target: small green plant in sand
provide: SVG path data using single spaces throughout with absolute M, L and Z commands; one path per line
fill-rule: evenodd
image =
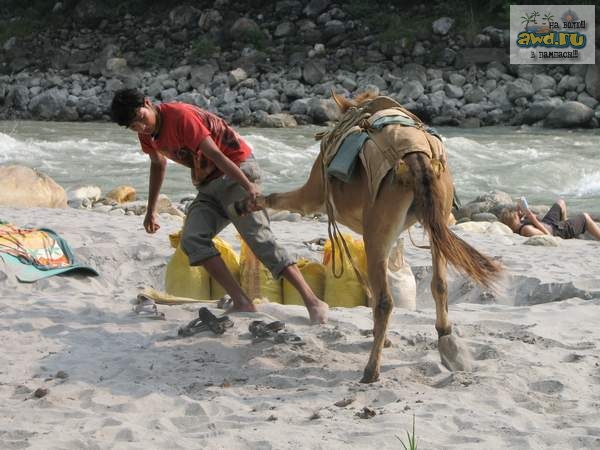
M 415 434 L 415 417 L 413 414 L 412 433 L 407 432 L 406 430 L 407 438 L 408 443 L 405 443 L 402 439 L 397 436 L 395 436 L 399 439 L 402 446 L 404 450 L 417 450 L 417 446 Z

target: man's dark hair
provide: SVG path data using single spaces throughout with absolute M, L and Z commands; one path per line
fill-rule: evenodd
M 111 116 L 112 120 L 122 126 L 128 127 L 132 122 L 136 116 L 138 109 L 144 106 L 145 97 L 140 90 L 128 88 L 116 91 L 111 104 Z

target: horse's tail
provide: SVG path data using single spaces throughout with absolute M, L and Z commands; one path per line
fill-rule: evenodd
M 448 262 L 458 270 L 471 277 L 478 283 L 487 287 L 491 286 L 501 271 L 500 265 L 478 251 L 453 233 L 447 226 L 448 205 L 443 204 L 447 194 L 443 192 L 443 185 L 439 179 L 434 173 L 430 158 L 423 153 L 417 152 L 406 156 L 404 160 L 410 168 L 414 178 L 415 197 L 414 202 L 417 217 L 428 233 L 432 246 L 445 257 Z

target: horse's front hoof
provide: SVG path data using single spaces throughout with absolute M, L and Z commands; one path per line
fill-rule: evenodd
M 438 343 L 438 347 L 442 363 L 449 371 L 472 371 L 472 359 L 469 351 L 465 345 L 457 338 L 453 335 L 446 335 L 439 338 Z

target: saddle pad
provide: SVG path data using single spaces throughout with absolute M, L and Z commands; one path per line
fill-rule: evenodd
M 364 143 L 369 137 L 368 133 L 364 132 L 349 134 L 343 141 L 333 159 L 327 168 L 327 175 L 335 177 L 344 182 L 349 182 L 353 173 L 356 163 L 357 157 Z

